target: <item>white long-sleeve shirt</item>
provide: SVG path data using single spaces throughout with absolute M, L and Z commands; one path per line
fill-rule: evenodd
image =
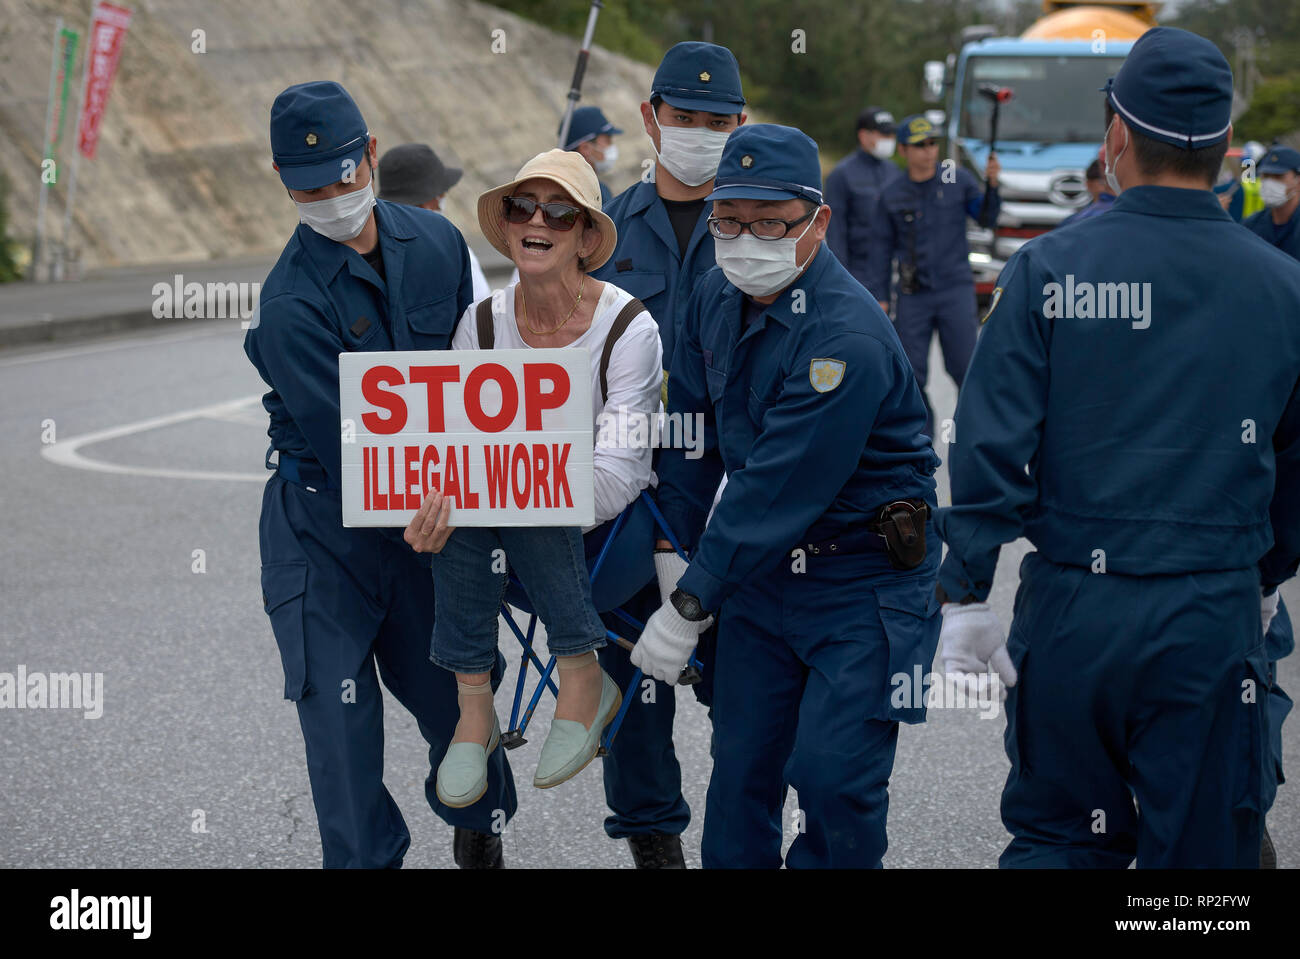
M 632 295 L 606 281 L 590 328 L 568 346 L 576 348 L 586 347 L 590 351 L 594 449 L 595 524 L 599 525 L 619 515 L 652 481 L 652 452 L 649 429 L 659 416 L 662 379 L 662 348 L 656 322 L 645 309 L 635 317 L 614 346 L 607 371 L 608 399 L 602 403 L 599 372 L 600 362 L 610 327 Z M 520 336 L 514 311 L 514 283 L 506 287 L 503 296 L 493 300 L 494 349 L 534 349 Z M 464 312 L 452 340 L 452 349 L 479 349 L 475 302 Z M 640 433 L 645 442 L 627 443 L 628 432 L 622 429 L 601 429 L 602 423 L 625 424 L 630 421 L 645 424 Z

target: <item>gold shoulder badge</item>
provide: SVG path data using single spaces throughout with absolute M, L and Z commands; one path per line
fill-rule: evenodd
M 845 362 L 836 359 L 826 358 L 813 358 L 810 365 L 810 381 L 814 390 L 820 393 L 826 393 L 832 391 L 842 382 L 846 367 Z
M 1003 291 L 1002 287 L 996 287 L 993 291 L 988 309 L 981 320 L 981 325 L 987 322 L 989 318 L 998 304 Z
M 702 82 L 707 83 L 711 81 L 711 74 L 707 71 L 702 71 L 699 75 L 699 80 Z
M 317 134 L 310 132 L 306 135 L 305 140 L 306 144 L 310 147 L 314 147 L 318 142 Z

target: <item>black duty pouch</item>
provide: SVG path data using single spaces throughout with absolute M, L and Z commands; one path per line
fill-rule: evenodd
M 882 507 L 870 529 L 885 538 L 887 555 L 892 567 L 899 570 L 911 570 L 920 565 L 926 557 L 926 523 L 929 516 L 929 505 L 922 500 L 899 500 Z

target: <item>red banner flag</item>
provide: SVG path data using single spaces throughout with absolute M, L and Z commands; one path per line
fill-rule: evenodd
M 86 50 L 87 62 L 78 134 L 78 148 L 85 157 L 93 159 L 96 152 L 100 126 L 121 53 L 123 40 L 131 19 L 131 10 L 101 0 L 95 6 Z

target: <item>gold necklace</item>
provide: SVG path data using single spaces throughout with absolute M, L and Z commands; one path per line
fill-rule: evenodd
M 586 274 L 582 273 L 576 299 L 569 312 L 561 323 L 549 330 L 539 330 L 535 328 L 528 322 L 524 289 L 521 282 L 519 287 L 522 317 L 527 328 L 535 335 L 541 336 L 554 334 L 569 322 L 581 301 Z

